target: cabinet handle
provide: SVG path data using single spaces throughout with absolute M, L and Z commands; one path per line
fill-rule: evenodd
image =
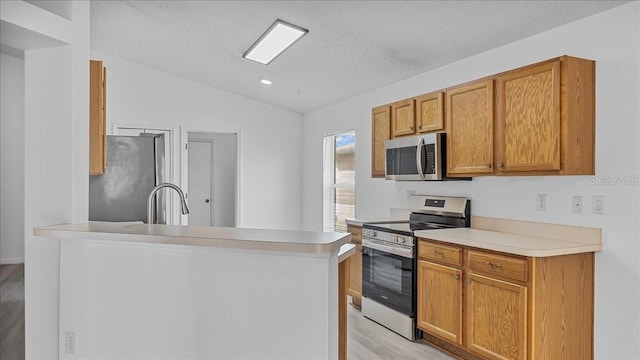
M 460 278 L 461 277 L 457 274 L 455 275 L 454 276 L 455 280 L 459 280 Z
M 414 130 L 414 127 L 412 126 L 408 128 L 411 130 Z
M 485 165 L 487 169 L 490 169 L 491 168 L 491 164 L 489 163 Z
M 423 127 L 421 124 L 419 127 L 418 125 L 418 129 L 422 129 Z
M 504 168 L 504 166 L 505 166 L 503 162 L 498 162 L 497 165 L 499 168 Z
M 486 265 L 490 267 L 495 269 L 497 268 L 501 268 L 502 266 L 501 264 L 489 262 L 486 262 Z
M 434 255 L 439 256 L 444 256 L 444 253 L 440 251 L 434 250 L 433 251 Z

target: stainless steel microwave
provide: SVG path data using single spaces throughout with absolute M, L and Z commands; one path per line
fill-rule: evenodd
M 402 181 L 455 180 L 470 180 L 470 178 L 449 178 L 446 174 L 446 133 L 430 133 L 423 135 L 399 138 L 385 141 L 385 179 Z

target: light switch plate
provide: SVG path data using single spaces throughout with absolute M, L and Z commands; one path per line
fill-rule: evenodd
M 598 215 L 604 215 L 604 196 L 602 195 L 593 195 L 592 208 L 592 213 Z

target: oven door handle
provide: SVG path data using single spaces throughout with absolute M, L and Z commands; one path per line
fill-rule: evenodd
M 412 259 L 414 254 L 413 249 L 408 247 L 396 246 L 389 245 L 381 243 L 371 239 L 363 238 L 362 241 L 362 246 L 365 247 L 385 252 L 406 258 Z
M 418 142 L 416 150 L 416 161 L 417 171 L 420 178 L 424 180 L 426 179 L 423 171 L 422 152 L 422 147 L 423 149 L 425 143 L 423 138 L 421 136 L 418 140 Z

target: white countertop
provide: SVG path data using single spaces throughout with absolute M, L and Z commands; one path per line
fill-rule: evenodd
M 356 250 L 356 246 L 353 244 L 345 244 L 340 247 L 340 249 L 338 253 L 338 261 L 339 263 L 345 260 L 355 254 Z
M 230 248 L 308 253 L 325 253 L 335 251 L 350 240 L 350 233 L 294 231 L 216 227 L 181 226 L 171 225 L 151 225 L 138 223 L 96 222 L 85 222 L 87 223 L 54 225 L 34 228 L 34 235 L 55 238 L 118 241 L 196 246 Z
M 539 237 L 507 233 L 468 228 L 456 228 L 452 229 L 430 230 L 415 231 L 414 236 L 461 245 L 532 257 L 546 257 L 581 253 L 598 251 L 602 251 L 602 244 L 585 243 Z

